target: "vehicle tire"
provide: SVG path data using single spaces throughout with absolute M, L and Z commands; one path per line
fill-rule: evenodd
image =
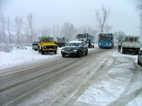
M 138 58 L 137 63 L 139 66 L 140 64 L 139 59 Z
M 57 54 L 57 50 L 53 52 L 55 53 L 56 54 Z
M 140 65 L 139 59 L 137 62 L 138 65 Z
M 40 54 L 44 54 L 44 51 L 43 50 L 39 51 L 42 53 Z
M 122 54 L 126 54 L 125 53 L 123 49 L 122 47 Z
M 64 53 L 63 55 L 62 53 L 62 57 L 65 57 Z
M 44 53 L 44 51 L 41 51 L 42 56 Z
M 88 55 L 88 49 L 85 54 L 86 55 Z
M 41 52 L 39 48 L 38 52 L 39 50 L 39 54 Z

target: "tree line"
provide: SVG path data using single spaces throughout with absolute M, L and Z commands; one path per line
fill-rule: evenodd
M 75 39 L 75 35 L 77 35 L 79 33 L 89 33 L 93 35 L 96 33 L 96 30 L 92 28 L 88 27 L 83 27 L 77 28 L 72 24 L 68 22 L 63 23 L 63 25 L 61 26 L 57 25 L 51 26 L 53 27 L 49 27 L 43 26 L 43 27 L 39 29 L 35 29 L 34 26 L 34 22 L 33 20 L 34 18 L 31 12 L 27 16 L 27 22 L 24 22 L 22 18 L 23 17 L 20 17 L 16 16 L 14 21 L 11 21 L 9 17 L 5 17 L 4 14 L 1 13 L 0 18 L 0 23 L 1 27 L 0 34 L 0 43 L 9 44 L 15 44 L 19 45 L 25 43 L 31 43 L 38 40 L 38 37 L 44 36 L 48 36 L 52 35 L 55 38 L 59 36 L 63 36 L 70 40 Z
M 70 40 L 74 40 L 76 35 L 79 33 L 88 33 L 94 36 L 95 38 L 95 40 L 97 43 L 98 35 L 101 32 L 109 32 L 112 28 L 112 26 L 107 24 L 107 21 L 111 12 L 111 10 L 110 8 L 108 9 L 105 7 L 103 5 L 101 9 L 96 9 L 95 13 L 96 15 L 96 19 L 97 25 L 93 28 L 86 26 L 81 26 L 78 28 L 75 27 L 72 23 L 66 22 L 61 26 L 57 25 L 49 26 L 49 27 L 42 25 L 44 26 L 39 29 L 36 29 L 34 26 L 34 16 L 30 12 L 26 17 L 27 19 L 25 23 L 22 18 L 17 16 L 16 15 L 15 20 L 12 21 L 9 17 L 5 17 L 5 16 L 2 12 L 0 15 L 0 28 L 1 26 L 0 35 L 0 44 L 5 44 L 6 46 L 13 45 L 19 46 L 27 44 L 31 44 L 29 45 L 33 44 L 31 43 L 38 40 L 38 37 L 46 36 L 50 36 L 51 34 L 56 40 L 56 37 L 61 37 L 59 36 L 65 37 Z M 120 38 L 118 37 L 120 33 L 121 32 L 115 32 L 115 36 L 118 36 L 115 38 Z M 123 34 L 125 33 L 121 31 Z

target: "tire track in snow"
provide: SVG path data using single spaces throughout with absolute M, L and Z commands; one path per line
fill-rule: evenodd
M 71 69 L 75 69 L 73 68 L 78 67 L 78 65 L 82 66 L 83 64 L 81 63 L 85 63 L 87 57 L 88 59 L 90 56 L 84 56 L 86 57 L 77 58 L 76 61 L 73 61 L 73 60 L 75 59 L 72 59 L 68 59 L 71 60 L 66 62 L 66 64 L 63 64 L 61 65 L 64 66 L 60 68 L 58 67 L 54 67 L 53 66 L 54 70 L 52 69 L 50 73 L 47 73 L 39 76 L 33 79 L 31 79 L 27 81 L 25 81 L 21 83 L 16 84 L 16 86 L 13 85 L 11 89 L 11 87 L 8 89 L 6 89 L 2 92 L 3 94 L 3 96 L 1 96 L 0 104 L 1 103 L 5 105 L 16 105 L 20 103 L 18 102 L 22 102 L 24 99 L 37 92 L 41 89 L 50 85 L 53 83 L 57 82 L 59 78 L 61 79 L 65 72 L 67 76 L 69 74 L 67 73 L 72 73 L 76 71 L 77 70 L 72 71 L 74 70 L 68 70 Z M 10 89 L 11 92 L 12 90 L 11 94 L 9 94 L 9 90 Z M 74 62 L 72 62 L 70 63 L 68 62 L 72 61 Z M 68 66 L 67 63 L 68 63 L 70 64 Z M 92 55 L 94 53 L 90 54 Z M 89 63 L 90 62 L 86 63 L 89 64 Z M 26 86 L 26 88 L 23 87 Z M 12 95 L 14 96 L 10 97 Z M 9 100 L 8 101 L 8 102 L 5 101 Z M 17 89 L 16 91 L 14 90 Z M 99 50 L 98 52 L 100 52 Z M 65 77 L 67 77 L 66 75 Z M 8 90 L 8 92 L 6 91 Z M 11 95 L 9 96 L 7 95 Z
M 106 63 L 111 64 L 107 62 L 109 60 L 109 56 L 106 54 L 102 56 L 101 55 L 101 59 L 99 56 L 99 60 L 96 60 L 96 64 L 97 63 L 101 61 L 105 58 L 105 61 L 100 64 L 100 65 L 92 67 L 91 69 L 90 67 L 90 71 L 94 73 L 91 73 L 91 76 L 85 75 L 87 76 L 85 76 L 76 83 L 75 85 L 65 92 L 58 97 L 57 97 L 55 102 L 51 105 L 54 106 L 59 106 L 59 104 L 62 105 L 69 105 L 69 106 L 74 104 L 75 102 L 81 95 L 93 82 L 92 80 L 96 80 L 94 79 L 96 78 L 100 75 L 106 73 L 106 69 L 107 70 L 112 67 L 114 63 L 112 64 L 110 65 L 112 66 L 107 66 Z M 93 72 L 95 68 L 95 70 L 97 71 Z M 107 60 L 106 58 L 107 56 Z M 64 95 L 66 96 L 63 96 Z
M 142 93 L 142 87 L 138 89 L 133 92 L 130 93 L 122 96 L 120 97 L 116 100 L 110 104 L 106 106 L 123 106 L 127 105 L 127 104 L 138 96 Z
M 118 98 L 119 99 L 117 99 L 113 102 L 106 106 L 115 106 L 113 105 L 118 106 L 122 106 L 126 105 L 131 101 L 136 98 L 136 97 L 142 93 L 142 87 L 136 90 L 135 91 L 128 94 L 128 93 L 136 81 L 139 74 L 140 68 L 139 69 L 137 65 L 131 58 L 125 57 L 127 58 L 131 61 L 133 62 L 134 68 L 132 69 L 133 73 L 133 75 L 129 83 L 121 94 Z
M 72 96 L 72 97 L 67 103 L 67 104 L 72 105 L 73 105 L 82 94 L 88 87 L 94 83 L 94 79 L 95 80 L 101 76 L 102 74 L 106 74 L 109 69 L 112 68 L 115 63 L 116 62 L 113 62 L 110 66 L 110 61 L 107 61 L 111 59 L 110 58 L 111 53 L 109 56 L 107 55 L 103 56 L 106 57 L 107 56 L 107 59 L 103 62 L 105 63 L 101 63 L 103 64 L 97 69 L 96 73 L 93 74 L 91 78 L 86 82 L 88 83 L 86 83 L 80 88 L 76 94 Z M 115 57 L 114 60 L 113 61 L 115 61 Z M 108 93 L 107 91 L 106 93 Z

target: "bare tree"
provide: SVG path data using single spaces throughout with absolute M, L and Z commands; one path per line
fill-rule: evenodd
M 30 31 L 31 38 L 31 42 L 33 42 L 33 16 L 31 12 L 27 17 L 28 23 L 25 24 L 29 27 Z
M 6 33 L 5 34 L 6 29 L 6 17 L 1 13 L 0 21 L 1 19 L 0 23 L 1 22 L 2 33 L 4 37 L 4 40 L 7 46 Z
M 9 17 L 7 19 L 7 27 L 9 38 L 9 42 L 11 45 L 11 34 L 10 30 L 12 21 L 11 21 Z
M 22 17 L 18 17 L 18 15 L 15 19 L 15 26 L 17 38 L 17 44 L 19 45 L 20 44 L 19 39 L 21 37 L 19 37 L 21 33 L 22 26 L 23 24 Z
M 76 37 L 75 36 L 75 35 L 77 31 L 76 30 L 73 24 L 69 24 L 67 21 L 67 23 L 63 23 L 65 24 L 63 25 L 60 32 L 60 36 L 63 36 L 70 40 L 71 40 Z
M 96 14 L 97 18 L 96 18 L 99 25 L 99 27 L 101 31 L 101 32 L 108 31 L 112 29 L 112 26 L 107 25 L 106 22 L 111 12 L 111 10 L 106 8 L 107 7 L 102 7 L 101 10 L 102 13 L 101 14 L 99 10 L 96 10 Z
M 54 38 L 55 38 L 59 36 L 60 28 L 58 25 L 54 25 L 52 28 L 52 33 Z
M 48 35 L 48 31 L 47 27 L 43 26 L 42 31 L 41 32 L 42 36 L 50 36 Z

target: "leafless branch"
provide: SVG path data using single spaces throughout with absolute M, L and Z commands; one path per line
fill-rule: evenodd
M 28 24 L 27 22 L 26 24 L 30 30 L 30 31 L 31 35 L 30 33 L 31 37 L 31 42 L 34 42 L 32 41 L 33 39 L 33 16 L 31 12 L 27 17 Z
M 106 26 L 105 25 L 108 18 L 111 12 L 110 10 L 112 9 L 107 10 L 107 8 L 106 7 L 102 7 L 101 11 L 102 13 L 102 14 L 101 16 L 99 10 L 96 10 L 97 21 L 99 25 L 100 29 L 101 27 L 101 32 L 103 32 L 104 31 Z

